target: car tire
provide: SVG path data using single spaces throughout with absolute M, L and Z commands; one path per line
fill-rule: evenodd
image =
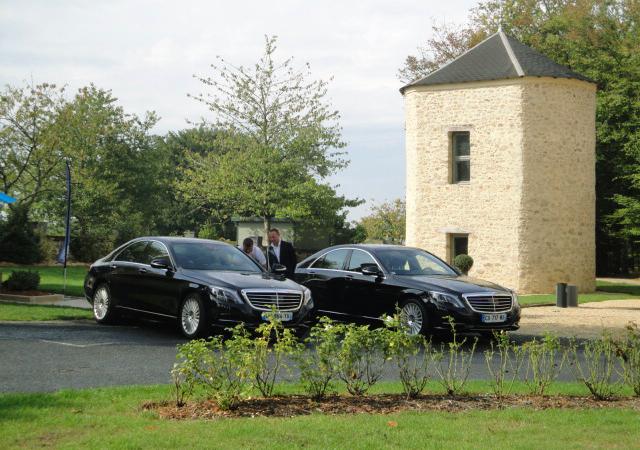
M 400 306 L 400 315 L 406 320 L 407 332 L 410 335 L 426 334 L 428 330 L 429 322 L 426 308 L 421 301 L 411 298 L 413 299 L 408 299 L 402 302 Z
M 92 300 L 93 306 L 93 316 L 97 323 L 102 324 L 106 324 L 115 323 L 117 316 L 114 303 L 110 293 L 110 289 L 106 283 L 101 283 L 94 291 Z
M 178 324 L 181 332 L 187 339 L 194 339 L 200 337 L 204 337 L 208 327 L 207 313 L 202 300 L 201 296 L 196 293 L 192 293 L 187 295 L 181 303 L 178 319 Z

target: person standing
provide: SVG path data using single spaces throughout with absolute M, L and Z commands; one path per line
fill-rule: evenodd
M 248 237 L 243 240 L 243 245 L 238 247 L 246 254 L 251 257 L 260 264 L 264 267 L 266 264 L 266 259 L 261 249 L 254 245 L 254 240 Z
M 291 243 L 281 239 L 279 230 L 276 228 L 272 228 L 268 234 L 270 244 L 268 248 L 267 255 L 270 269 L 276 264 L 280 264 L 286 267 L 285 277 L 293 279 L 297 260 L 294 248 Z

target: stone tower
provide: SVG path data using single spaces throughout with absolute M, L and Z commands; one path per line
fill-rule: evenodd
M 476 261 L 469 275 L 490 280 L 523 293 L 550 293 L 558 282 L 576 284 L 581 292 L 594 291 L 595 285 L 595 83 L 564 67 L 499 31 L 450 63 L 401 89 L 405 99 L 407 186 L 407 245 L 424 248 L 450 262 L 456 254 L 467 253 Z

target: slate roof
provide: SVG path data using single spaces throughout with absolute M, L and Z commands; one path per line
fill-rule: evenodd
M 451 62 L 444 65 L 430 74 L 423 78 L 412 82 L 400 89 L 401 94 L 409 87 L 470 82 L 516 78 L 529 76 L 577 79 L 593 83 L 590 79 L 557 63 L 500 30 L 492 35 Z

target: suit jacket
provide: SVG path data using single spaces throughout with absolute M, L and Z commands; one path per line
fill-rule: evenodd
M 271 245 L 269 245 L 268 249 L 269 267 L 273 267 L 274 264 L 280 264 L 284 265 L 287 269 L 286 274 L 285 274 L 287 278 L 293 278 L 295 269 L 297 262 L 295 251 L 293 245 L 287 241 L 281 240 L 280 245 L 280 258 L 279 262 Z

